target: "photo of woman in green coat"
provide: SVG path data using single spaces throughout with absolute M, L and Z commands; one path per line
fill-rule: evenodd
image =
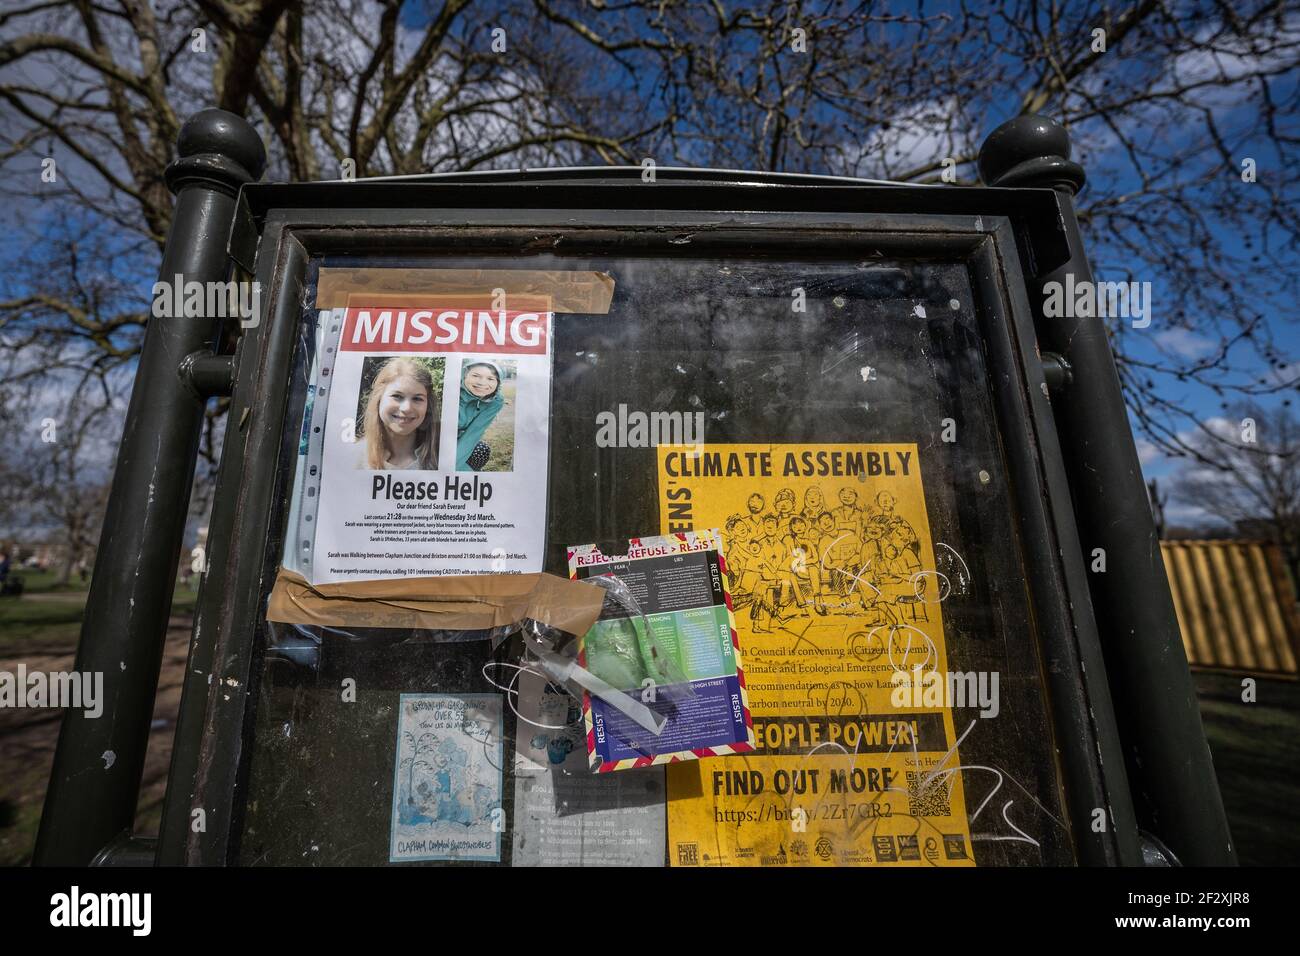
M 457 434 L 456 471 L 481 471 L 487 463 L 491 453 L 490 446 L 481 440 L 506 403 L 502 390 L 502 368 L 498 363 L 486 360 L 474 360 L 463 365 L 461 372 L 461 384 Z

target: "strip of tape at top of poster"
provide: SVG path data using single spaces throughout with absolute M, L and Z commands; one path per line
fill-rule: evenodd
M 362 300 L 368 305 L 386 304 L 388 298 L 411 301 L 412 296 L 462 299 L 467 307 L 496 308 L 491 299 L 499 289 L 509 301 L 521 298 L 544 300 L 549 303 L 548 310 L 557 313 L 608 314 L 615 286 L 615 279 L 607 273 L 591 271 L 501 269 L 441 269 L 437 268 L 321 267 L 318 279 L 316 309 L 343 309 Z

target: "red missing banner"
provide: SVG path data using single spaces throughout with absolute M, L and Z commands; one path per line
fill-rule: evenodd
M 347 309 L 340 350 L 371 352 L 492 352 L 504 354 L 547 354 L 548 312 L 466 309 L 429 309 L 382 307 L 355 307 Z

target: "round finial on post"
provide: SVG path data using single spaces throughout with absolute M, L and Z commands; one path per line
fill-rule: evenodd
M 165 176 L 168 187 L 174 194 L 187 184 L 198 182 L 234 193 L 245 183 L 259 180 L 266 167 L 266 151 L 259 135 L 245 119 L 227 111 L 213 108 L 203 110 L 190 117 L 181 128 L 177 141 L 178 158 L 167 167 Z
M 1082 167 L 1070 159 L 1071 147 L 1067 131 L 1058 123 L 1042 115 L 1026 114 L 1003 123 L 985 141 L 978 155 L 978 166 L 981 179 L 988 186 L 1053 188 L 1075 194 L 1084 184 L 1086 175 Z

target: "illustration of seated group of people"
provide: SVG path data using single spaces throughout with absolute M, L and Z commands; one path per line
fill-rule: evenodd
M 821 488 L 813 485 L 806 490 L 800 511 L 793 489 L 781 488 L 769 507 L 763 495 L 755 493 L 747 501 L 748 515 L 733 514 L 725 523 L 728 577 L 736 610 L 748 606 L 754 633 L 765 633 L 795 617 L 841 613 L 858 614 L 872 623 L 896 624 L 907 607 L 912 618 L 925 620 L 921 594 L 924 588 L 917 535 L 912 525 L 897 513 L 895 496 L 882 490 L 871 501 L 862 503 L 856 490 L 847 486 L 838 491 L 839 506 L 828 508 Z

